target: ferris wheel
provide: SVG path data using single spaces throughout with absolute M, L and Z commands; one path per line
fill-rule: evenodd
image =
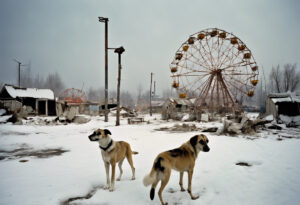
M 180 98 L 196 98 L 195 103 L 195 107 L 204 107 L 212 109 L 224 108 L 236 110 L 240 106 L 244 97 L 253 97 L 256 84 L 258 83 L 258 67 L 250 49 L 236 36 L 223 30 L 215 28 L 209 28 L 201 31 L 190 36 L 180 47 L 177 51 L 173 60 L 170 65 L 171 76 L 173 81 L 172 87 L 176 89 Z

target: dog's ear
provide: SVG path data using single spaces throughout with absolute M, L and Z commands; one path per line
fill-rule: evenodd
M 107 134 L 111 135 L 111 133 L 108 129 L 104 129 L 104 134 L 107 135 L 109 135 Z
M 190 143 L 193 147 L 194 146 L 197 144 L 198 136 L 199 135 L 196 135 L 190 139 Z

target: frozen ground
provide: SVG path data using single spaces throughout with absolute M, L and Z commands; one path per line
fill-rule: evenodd
M 177 147 L 199 132 L 178 133 L 159 131 L 153 131 L 159 127 L 172 126 L 176 123 L 157 120 L 160 116 L 155 116 L 150 119 L 150 124 L 134 125 L 128 125 L 125 120 L 121 121 L 121 126 L 115 128 L 114 123 L 115 119 L 110 116 L 110 123 L 104 123 L 102 118 L 95 117 L 87 124 L 77 125 L 73 124 L 54 126 L 0 124 L 0 205 L 20 204 L 24 205 L 57 204 L 70 200 L 70 204 L 95 204 L 104 205 L 137 204 L 160 204 L 157 193 L 153 202 L 149 197 L 150 188 L 143 186 L 142 179 L 150 170 L 155 156 L 163 151 Z M 300 140 L 284 138 L 279 141 L 276 132 L 262 132 L 257 140 L 246 136 L 233 137 L 208 134 L 211 151 L 207 153 L 200 153 L 195 166 L 193 181 L 193 193 L 200 196 L 199 200 L 191 201 L 187 192 L 181 192 L 178 183 L 180 174 L 174 171 L 163 194 L 164 199 L 170 204 L 206 204 L 222 205 L 226 204 L 251 205 L 280 205 L 284 204 L 295 205 L 300 204 Z M 95 128 L 105 128 L 111 130 L 113 139 L 126 141 L 130 143 L 133 150 L 138 151 L 138 155 L 133 156 L 134 164 L 136 168 L 136 181 L 131 181 L 131 170 L 126 160 L 123 164 L 124 173 L 121 181 L 116 183 L 114 192 L 110 192 L 102 188 L 105 184 L 106 179 L 104 166 L 97 143 L 90 142 L 87 137 Z M 209 127 L 213 123 L 196 123 L 197 127 Z M 238 161 L 246 163 L 252 166 L 237 166 Z M 34 155 L 48 150 L 48 155 Z M 184 175 L 184 186 L 187 187 L 187 175 Z M 63 150 L 64 152 L 53 153 L 52 150 Z M 22 155 L 22 151 L 28 154 Z M 213 124 L 219 126 L 218 122 Z

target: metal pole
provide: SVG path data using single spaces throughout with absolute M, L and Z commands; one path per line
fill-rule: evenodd
M 153 74 L 151 71 L 151 76 L 150 89 L 150 116 L 152 116 L 152 78 Z
M 120 124 L 120 90 L 121 74 L 121 55 L 122 54 L 118 53 L 118 78 L 117 93 L 117 111 L 116 122 L 116 126 L 119 126 Z
M 108 122 L 108 20 L 109 19 L 105 20 L 105 122 Z

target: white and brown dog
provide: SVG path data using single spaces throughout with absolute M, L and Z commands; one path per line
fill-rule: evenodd
M 156 158 L 153 165 L 151 172 L 145 176 L 143 182 L 145 186 L 152 184 L 152 187 L 150 193 L 150 197 L 152 201 L 155 194 L 155 189 L 159 181 L 161 181 L 161 186 L 158 193 L 160 201 L 162 205 L 166 205 L 162 198 L 162 192 L 168 182 L 170 177 L 171 171 L 173 169 L 180 172 L 180 177 L 179 184 L 182 192 L 186 190 L 183 187 L 183 173 L 186 172 L 188 173 L 188 192 L 193 200 L 198 198 L 200 196 L 194 196 L 192 193 L 192 178 L 196 159 L 200 151 L 208 152 L 210 149 L 207 144 L 208 144 L 208 138 L 204 135 L 200 134 L 193 137 L 188 141 L 178 148 L 160 153 Z
M 125 158 L 126 157 L 132 170 L 132 180 L 136 179 L 135 178 L 135 170 L 132 159 L 132 154 L 138 154 L 138 152 L 132 151 L 130 146 L 127 142 L 121 141 L 113 141 L 109 135 L 111 135 L 110 131 L 106 129 L 102 130 L 103 129 L 97 129 L 97 130 L 92 133 L 92 134 L 88 136 L 91 142 L 92 141 L 98 141 L 105 167 L 106 171 L 107 185 L 103 188 L 105 189 L 109 189 L 109 191 L 114 191 L 115 175 L 115 169 L 116 163 L 118 163 L 120 174 L 117 180 L 120 181 L 123 172 L 122 168 L 122 164 Z M 109 165 L 111 165 L 112 169 L 111 181 L 110 182 L 109 175 Z

